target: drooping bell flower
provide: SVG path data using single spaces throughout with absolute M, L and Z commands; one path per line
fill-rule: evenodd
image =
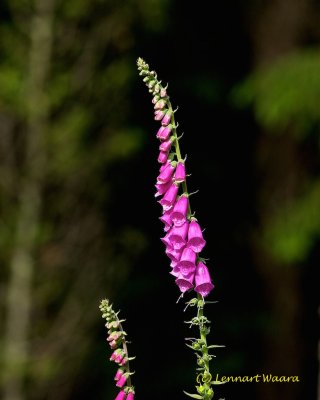
M 172 215 L 171 213 L 171 217 L 173 224 L 177 227 L 182 226 L 186 221 L 188 206 L 188 198 L 184 193 L 177 201 L 173 208 Z
M 117 371 L 116 376 L 115 374 L 114 380 L 118 381 L 120 379 L 124 372 L 120 367 Z
M 179 262 L 180 259 L 182 254 L 182 250 L 176 250 L 172 248 L 168 247 L 167 247 L 165 251 L 166 255 L 170 258 L 170 260 L 175 262 Z
M 127 380 L 128 375 L 127 374 L 123 374 L 117 382 L 116 385 L 117 387 L 122 388 L 125 384 Z
M 163 117 L 161 122 L 162 126 L 166 126 L 170 123 L 172 115 L 173 114 L 169 111 L 167 111 L 165 115 Z
M 186 180 L 186 175 L 185 166 L 184 162 L 178 162 L 177 166 L 176 167 L 175 176 L 174 178 L 177 183 L 180 183 Z
M 176 277 L 177 279 L 181 274 L 180 269 L 178 267 L 174 267 L 170 272 L 170 274 Z
M 171 180 L 173 173 L 175 170 L 175 166 L 170 163 L 168 163 L 166 167 L 160 173 L 157 178 L 157 184 L 162 184 L 166 183 Z
M 208 268 L 207 268 L 205 264 L 201 262 L 199 262 L 196 269 L 195 278 L 195 289 L 193 289 L 204 297 L 208 295 L 214 287 L 212 283 Z
M 110 358 L 110 361 L 114 361 L 118 362 L 115 360 L 119 359 L 120 355 L 122 358 L 122 350 L 120 349 L 116 349 L 118 350 L 115 350 L 112 354 Z
M 117 331 L 112 331 L 108 337 L 107 336 L 107 341 L 112 342 L 110 341 L 117 340 L 120 338 L 121 334 L 121 332 Z
M 129 392 L 127 396 L 127 400 L 134 400 L 134 393 L 133 392 Z
M 179 250 L 183 248 L 186 244 L 186 239 L 188 231 L 188 222 L 185 222 L 183 225 L 179 226 L 173 226 L 168 235 L 167 234 L 170 243 L 174 249 Z
M 173 247 L 169 239 L 168 234 L 167 234 L 163 237 L 159 239 L 165 244 L 166 248 L 173 249 Z
M 194 272 L 191 273 L 187 275 L 182 275 L 184 274 L 180 273 L 175 281 L 179 288 L 182 293 L 183 293 L 192 288 L 193 288 L 194 284 Z
M 116 397 L 115 400 L 125 400 L 126 398 L 126 393 L 122 390 L 121 390 Z
M 153 196 L 157 197 L 165 194 L 168 190 L 172 184 L 173 183 L 169 181 L 169 182 L 162 184 L 156 184 L 155 186 L 157 190 L 156 194 Z
M 177 265 L 180 269 L 182 275 L 186 276 L 190 274 L 195 271 L 196 267 L 195 262 L 196 264 L 196 253 L 191 249 L 187 247 L 183 250 L 180 260 Z
M 164 152 L 160 151 L 158 158 L 158 162 L 163 164 L 164 163 L 167 161 L 168 157 L 168 152 Z
M 166 110 L 157 110 L 156 112 L 155 110 L 154 119 L 157 121 L 159 121 L 163 119 L 163 118 L 166 114 Z
M 174 202 L 175 203 L 178 192 L 178 187 L 174 182 L 169 188 L 162 198 L 159 202 L 162 206 L 164 211 L 166 211 L 170 210 L 173 206 Z
M 165 126 L 160 127 L 158 131 L 156 136 L 159 140 L 164 141 L 168 140 L 169 137 L 171 133 L 172 129 L 172 125 L 170 125 L 163 127 Z
M 159 150 L 164 151 L 169 151 L 172 145 L 172 138 L 170 138 L 167 140 L 162 142 L 159 147 Z
M 206 243 L 206 242 L 203 238 L 202 231 L 198 223 L 194 218 L 190 223 L 189 226 L 188 237 L 188 241 L 187 246 L 197 253 L 201 252 L 204 247 Z
M 165 225 L 164 229 L 166 232 L 170 229 L 172 225 L 171 216 L 171 210 L 170 210 L 166 212 L 159 218 Z

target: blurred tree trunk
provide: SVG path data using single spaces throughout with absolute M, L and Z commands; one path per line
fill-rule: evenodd
M 257 151 L 257 161 L 263 180 L 260 187 L 260 231 L 255 232 L 254 244 L 255 248 L 254 252 L 255 264 L 259 269 L 267 288 L 266 293 L 269 308 L 268 313 L 268 327 L 264 337 L 265 344 L 264 349 L 264 373 L 270 373 L 276 375 L 299 375 L 301 371 L 301 355 L 303 350 L 302 345 L 299 341 L 301 302 L 299 298 L 301 273 L 298 265 L 284 265 L 271 256 L 264 243 L 264 232 L 267 228 L 273 214 L 280 209 L 287 206 L 296 195 L 303 180 L 303 176 L 299 151 L 299 146 L 290 131 L 275 136 L 266 131 L 261 133 Z M 302 35 L 305 31 L 308 18 L 309 0 L 274 0 L 263 2 L 253 28 L 254 60 L 257 69 L 266 68 L 279 58 L 293 50 L 302 42 Z M 300 394 L 295 385 L 284 385 L 268 384 L 259 386 L 259 399 L 264 400 L 289 399 L 293 400 L 300 398 Z
M 4 400 L 21 400 L 25 398 L 23 389 L 27 364 L 29 360 L 29 350 L 28 346 L 30 326 L 30 314 L 32 306 L 32 290 L 35 265 L 34 252 L 37 244 L 41 215 L 43 178 L 46 170 L 46 149 L 45 145 L 48 121 L 48 98 L 46 92 L 46 84 L 49 72 L 52 41 L 53 0 L 37 0 L 34 4 L 34 14 L 30 24 L 30 44 L 28 74 L 24 100 L 26 104 L 27 118 L 25 141 L 25 159 L 19 191 L 16 229 L 9 273 L 10 277 L 8 285 L 6 308 L 6 328 L 4 342 Z

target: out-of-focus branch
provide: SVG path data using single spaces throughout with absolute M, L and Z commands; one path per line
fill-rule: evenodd
M 4 400 L 20 400 L 24 399 L 23 384 L 26 364 L 29 358 L 28 349 L 28 338 L 30 323 L 30 312 L 32 300 L 32 284 L 34 268 L 34 253 L 40 223 L 42 183 L 45 171 L 46 161 L 45 136 L 47 130 L 48 108 L 48 101 L 45 87 L 49 71 L 52 39 L 53 0 L 36 0 L 34 6 L 34 13 L 30 27 L 30 39 L 29 68 L 25 94 L 24 96 L 27 110 L 27 119 L 24 174 L 21 180 L 17 218 L 17 222 L 14 245 L 10 265 L 10 276 L 8 287 L 6 309 L 6 329 L 4 341 Z

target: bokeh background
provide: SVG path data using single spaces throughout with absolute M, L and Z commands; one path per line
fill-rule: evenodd
M 1 0 L 0 9 L 0 355 L 1 398 L 5 400 L 113 399 L 117 392 L 112 381 L 116 368 L 107 361 L 110 353 L 105 341 L 106 334 L 98 307 L 100 299 L 108 296 L 125 317 L 131 352 L 137 357 L 133 364 L 138 399 L 185 399 L 182 390 L 193 391 L 195 361 L 192 352 L 185 347 L 183 338 L 191 334 L 184 321 L 194 314 L 184 310 L 183 300 L 176 304 L 178 294 L 159 238 L 162 234 L 159 205 L 154 201 L 154 184 L 158 169 L 156 130 L 150 96 L 137 74 L 135 63 L 138 56 L 144 57 L 163 82 L 169 82 L 169 91 L 183 135 L 182 148 L 186 155 L 190 190 L 200 189 L 191 202 L 205 231 L 209 262 L 216 288 L 210 299 L 220 301 L 207 307 L 212 324 L 211 343 L 227 345 L 216 352 L 212 371 L 228 375 L 299 375 L 300 384 L 230 384 L 217 387 L 215 398 L 271 400 L 309 400 L 317 398 L 318 359 L 317 361 L 320 235 L 320 3 L 314 0 L 237 0 L 189 2 L 178 0 Z

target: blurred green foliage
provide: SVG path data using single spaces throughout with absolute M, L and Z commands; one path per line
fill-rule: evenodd
M 280 132 L 289 127 L 295 136 L 302 139 L 311 132 L 311 128 L 320 121 L 320 110 L 318 106 L 320 97 L 320 55 L 318 49 L 303 49 L 292 54 L 284 56 L 280 59 L 264 69 L 255 72 L 243 83 L 235 88 L 233 95 L 233 99 L 238 106 L 252 105 L 258 122 L 271 132 L 275 133 Z
M 314 142 L 318 143 L 320 116 L 320 109 L 318 105 L 320 101 L 320 56 L 317 49 L 303 49 L 292 54 L 284 56 L 269 66 L 255 72 L 233 90 L 232 99 L 238 107 L 249 106 L 253 108 L 257 122 L 264 128 L 267 134 L 274 135 L 291 135 L 293 139 L 300 142 L 311 136 L 316 136 Z M 264 223 L 260 240 L 265 250 L 282 263 L 289 264 L 305 261 L 315 241 L 319 239 L 320 229 L 320 201 L 319 178 L 308 171 L 308 167 L 302 166 L 299 188 L 296 194 L 282 199 L 277 198 L 277 206 L 272 206 Z M 273 193 L 268 193 L 272 199 Z M 286 186 L 286 181 L 281 184 Z M 303 177 L 309 174 L 308 178 Z M 305 180 L 309 181 L 308 185 Z

